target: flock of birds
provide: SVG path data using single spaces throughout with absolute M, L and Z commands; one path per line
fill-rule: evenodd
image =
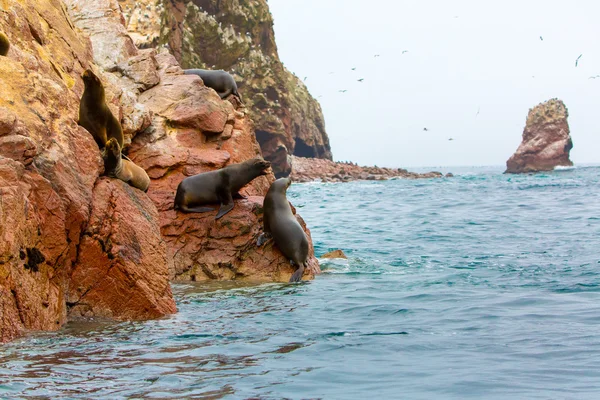
M 578 67 L 580 61 L 584 54 L 580 54 L 575 61 L 575 67 Z M 596 79 L 600 78 L 600 75 L 590 76 L 589 79 Z M 345 89 L 341 89 L 337 91 L 340 93 L 345 93 L 349 90 Z M 475 115 L 476 119 L 480 113 L 480 106 Z M 360 78 L 356 80 L 360 83 L 364 82 L 364 78 Z M 403 55 L 409 52 L 408 50 L 404 50 L 400 53 Z M 428 132 L 430 130 L 425 126 L 422 131 Z M 544 37 L 540 35 L 539 37 L 541 41 L 544 41 Z M 380 57 L 380 54 L 374 54 L 374 58 Z M 352 67 L 351 70 L 356 71 L 357 67 Z M 448 141 L 454 141 L 454 138 L 448 138 Z M 329 72 L 330 76 L 336 72 Z M 308 77 L 304 77 L 303 81 L 306 81 Z M 322 98 L 322 95 L 319 95 L 318 98 Z M 454 18 L 458 18 L 456 15 Z

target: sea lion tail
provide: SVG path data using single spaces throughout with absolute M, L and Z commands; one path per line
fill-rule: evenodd
M 184 191 L 179 187 L 178 186 L 174 202 L 174 210 L 182 210 L 181 205 L 184 204 Z
M 243 102 L 242 98 L 237 89 L 237 88 L 233 90 L 232 94 L 236 96 L 239 100 L 239 101 L 243 103 Z

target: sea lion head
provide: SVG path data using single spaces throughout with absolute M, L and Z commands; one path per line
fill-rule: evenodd
M 100 79 L 95 75 L 91 69 L 86 69 L 88 70 L 85 70 L 82 76 L 84 83 L 86 87 L 91 86 L 97 86 L 101 85 Z
M 285 194 L 288 188 L 291 184 L 292 182 L 291 178 L 287 177 L 289 178 L 280 178 L 275 181 L 271 186 L 271 188 L 272 188 L 278 192 L 284 193 Z
M 268 173 L 268 168 L 270 168 L 271 164 L 269 161 L 267 161 L 260 157 L 255 158 L 247 161 L 249 162 L 251 168 L 256 170 L 259 174 L 260 175 L 267 175 Z

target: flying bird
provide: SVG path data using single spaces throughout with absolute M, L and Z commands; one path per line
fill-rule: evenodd
M 364 78 L 360 78 L 359 80 L 358 78 L 358 82 L 363 82 L 364 80 Z
M 575 65 L 577 68 L 578 64 L 578 63 L 581 58 L 583 54 L 580 54 L 578 58 L 576 60 Z
M 343 93 L 347 92 L 347 90 L 339 90 L 339 92 Z
M 595 75 L 597 76 L 592 76 L 588 79 L 595 79 L 600 78 L 600 75 Z
M 356 67 L 354 67 L 350 69 L 354 70 L 352 71 L 356 70 Z
M 304 77 L 303 81 L 306 81 L 307 77 Z
M 477 117 L 480 113 L 480 106 L 478 109 L 475 117 Z
M 403 49 L 402 54 L 408 53 L 408 50 L 404 50 Z
M 423 131 L 429 131 L 429 130 L 426 126 L 425 128 L 424 126 Z
M 448 141 L 453 141 L 454 139 L 453 138 L 449 138 Z
M 376 58 L 381 56 L 379 54 L 375 54 L 374 57 Z
M 543 41 L 544 40 L 542 36 L 540 36 L 540 40 Z

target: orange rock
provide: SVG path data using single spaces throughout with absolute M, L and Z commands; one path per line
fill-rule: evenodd
M 321 257 L 321 258 L 330 259 L 347 259 L 347 257 L 344 253 L 343 251 L 338 249 L 327 253 L 322 256 Z

